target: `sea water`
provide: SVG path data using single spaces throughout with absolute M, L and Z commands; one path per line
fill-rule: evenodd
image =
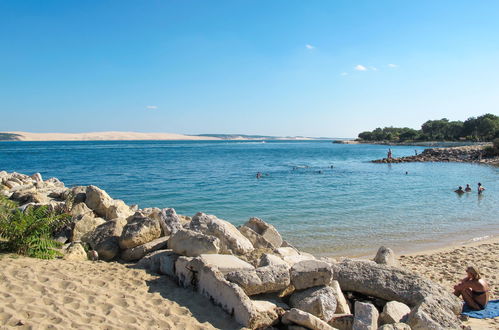
M 373 164 L 370 160 L 386 157 L 387 146 L 334 144 L 328 141 L 201 141 L 87 141 L 79 142 L 0 142 L 0 170 L 30 174 L 40 172 L 44 178 L 57 177 L 69 187 L 76 185 L 96 185 L 107 191 L 112 197 L 140 207 L 174 207 L 177 213 L 191 216 L 198 212 L 213 214 L 236 225 L 242 224 L 251 217 L 258 217 L 274 225 L 288 242 L 305 251 L 318 255 L 366 255 L 374 253 L 380 245 L 392 247 L 399 253 L 492 235 L 499 233 L 499 168 L 465 163 L 423 163 Z M 393 157 L 407 156 L 422 151 L 423 147 L 393 146 Z M 469 183 L 474 191 L 460 196 L 454 190 Z M 487 189 L 481 197 L 475 192 L 478 181 Z M 261 179 L 255 178 L 258 172 L 262 173 Z

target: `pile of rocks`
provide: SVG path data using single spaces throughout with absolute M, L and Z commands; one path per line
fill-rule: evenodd
M 21 209 L 49 204 L 54 210 L 64 210 L 73 216 L 72 227 L 56 237 L 66 244 L 66 259 L 87 259 L 85 244 L 91 248 L 90 257 L 111 260 L 137 261 L 137 266 L 175 279 L 181 286 L 195 290 L 220 306 L 243 326 L 254 329 L 276 326 L 280 328 L 298 329 L 457 329 L 461 327 L 457 315 L 462 307 L 459 300 L 437 284 L 397 267 L 393 251 L 381 247 L 374 261 L 346 259 L 340 262 L 327 258 L 317 259 L 310 254 L 298 251 L 283 239 L 275 227 L 258 218 L 252 218 L 239 228 L 215 216 L 199 213 L 190 218 L 176 214 L 175 210 L 154 208 L 140 209 L 111 198 L 106 192 L 94 186 L 66 188 L 57 178 L 43 181 L 40 174 L 29 176 L 16 173 L 0 172 L 0 192 L 21 204 Z
M 426 149 L 419 155 L 396 158 L 385 158 L 371 161 L 375 163 L 393 163 L 416 162 L 468 162 L 481 163 L 495 165 L 499 165 L 499 157 L 489 156 L 490 155 L 483 149 L 488 146 L 478 145 L 480 146 L 467 146 L 444 148 L 438 148 Z

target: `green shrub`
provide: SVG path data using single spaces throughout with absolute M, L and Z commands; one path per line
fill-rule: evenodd
M 23 212 L 18 209 L 7 198 L 3 197 L 0 200 L 0 232 L 1 248 L 6 251 L 37 258 L 51 259 L 62 254 L 55 249 L 62 246 L 62 244 L 52 239 L 53 233 L 69 223 L 70 218 L 67 214 L 58 215 L 50 211 L 47 206 L 36 207 L 30 207 Z

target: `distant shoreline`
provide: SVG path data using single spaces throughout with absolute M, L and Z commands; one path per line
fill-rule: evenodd
M 129 132 L 110 131 L 104 132 L 72 133 L 37 133 L 14 131 L 9 132 L 0 132 L 0 141 L 90 141 L 135 141 L 156 140 L 173 141 L 177 140 L 192 141 L 220 141 L 273 140 L 325 140 L 320 138 L 300 137 L 273 137 L 263 136 L 231 135 L 218 134 L 210 135 L 189 135 L 170 133 L 151 133 Z

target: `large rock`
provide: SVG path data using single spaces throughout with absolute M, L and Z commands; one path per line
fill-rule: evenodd
M 285 324 L 297 324 L 313 330 L 335 330 L 332 326 L 313 315 L 304 311 L 294 308 L 286 312 L 282 317 L 281 321 Z
M 133 261 L 138 260 L 142 258 L 148 254 L 154 251 L 166 248 L 169 237 L 161 237 L 150 242 L 122 251 L 121 255 L 121 259 L 128 261 Z
M 201 254 L 200 256 L 203 262 L 211 267 L 215 267 L 224 275 L 231 272 L 236 271 L 253 271 L 254 267 L 250 264 L 232 255 L 212 254 Z
M 98 215 L 101 217 L 106 217 L 106 213 L 109 208 L 113 203 L 113 199 L 103 190 L 95 186 L 91 185 L 86 188 L 86 197 L 85 202 L 87 206 L 91 209 Z
M 190 229 L 199 232 L 216 237 L 220 240 L 220 251 L 224 254 L 237 254 L 241 255 L 246 254 L 254 250 L 252 243 L 238 231 L 236 227 L 229 222 L 219 219 L 212 215 L 207 215 L 203 213 L 197 213 L 192 219 L 190 223 Z
M 275 292 L 283 290 L 289 286 L 290 282 L 289 269 L 285 266 L 267 266 L 263 267 L 260 267 L 256 269 L 230 272 L 226 275 L 226 279 L 241 286 L 248 296 L 264 293 Z
M 246 237 L 253 245 L 254 249 L 272 249 L 274 248 L 271 243 L 270 243 L 264 238 L 260 235 L 248 227 L 243 226 L 238 228 L 242 235 Z
M 169 246 L 176 254 L 187 256 L 194 257 L 198 256 L 202 254 L 215 254 L 219 253 L 220 249 L 220 241 L 218 238 L 193 231 L 189 230 L 180 230 L 173 234 L 170 238 L 169 242 Z
M 318 286 L 293 293 L 290 298 L 290 306 L 309 313 L 327 322 L 330 321 L 335 313 L 337 306 L 334 290 L 328 286 Z
M 120 252 L 119 239 L 127 222 L 125 218 L 119 218 L 107 221 L 101 225 L 98 226 L 85 240 L 92 248 L 92 249 L 97 251 L 100 259 L 106 260 L 106 261 L 114 259 Z
M 91 213 L 82 216 L 74 223 L 74 227 L 72 233 L 71 241 L 78 241 L 82 240 L 85 241 L 85 235 L 89 235 L 99 226 L 106 222 L 103 218 L 95 218 Z
M 154 273 L 166 275 L 176 279 L 176 273 L 175 264 L 179 256 L 171 250 L 167 249 L 165 250 L 159 250 L 152 252 L 148 254 L 137 262 L 137 267 L 147 269 Z
M 285 266 L 289 269 L 290 268 L 289 264 L 282 260 L 279 256 L 267 253 L 265 253 L 261 255 L 258 266 L 260 267 L 269 266 Z
M 119 242 L 121 249 L 128 249 L 133 248 L 137 246 L 145 244 L 154 240 L 161 236 L 161 227 L 158 220 L 149 218 L 144 216 L 139 212 L 137 212 L 132 219 L 128 222 L 124 228 L 121 236 Z
M 398 266 L 398 262 L 395 254 L 393 250 L 389 248 L 382 246 L 378 249 L 376 256 L 375 255 L 374 261 L 379 264 L 382 264 L 390 266 Z
M 275 249 L 281 247 L 283 241 L 281 236 L 274 226 L 258 218 L 251 218 L 239 229 L 244 231 L 241 232 L 246 232 L 250 239 L 255 246 L 255 248 L 265 248 L 269 246 Z M 243 229 L 245 227 L 251 229 L 252 233 Z M 252 232 L 257 234 L 258 236 L 253 235 Z
M 383 325 L 378 328 L 378 330 L 411 330 L 411 328 L 408 324 L 399 322 L 400 323 L 387 324 Z
M 315 260 L 315 257 L 307 253 L 297 251 L 295 248 L 291 247 L 280 247 L 273 251 L 287 263 L 291 266 L 299 262 L 309 260 Z
M 124 201 L 120 200 L 113 200 L 111 204 L 106 211 L 106 215 L 105 215 L 107 219 L 113 219 L 121 217 L 122 218 L 127 218 L 133 215 L 135 213 L 134 212 L 130 206 L 126 205 Z
M 336 314 L 351 314 L 350 306 L 346 300 L 344 295 L 338 282 L 339 281 L 333 280 L 330 285 L 333 290 L 333 295 L 334 293 L 337 303 Z
M 291 280 L 291 284 L 298 290 L 305 289 L 316 286 L 327 285 L 331 283 L 333 273 L 330 264 L 322 261 L 314 260 L 305 260 L 297 263 L 292 266 L 290 272 Z
M 71 189 L 71 193 L 70 193 L 73 197 L 73 204 L 75 205 L 79 203 L 85 203 L 86 199 L 86 186 L 76 186 L 72 188 Z
M 340 263 L 333 264 L 334 276 L 344 291 L 355 291 L 367 295 L 381 298 L 388 301 L 395 300 L 406 304 L 411 307 L 418 305 L 425 297 L 436 296 L 441 303 L 441 307 L 448 310 L 457 315 L 461 310 L 462 304 L 459 299 L 440 285 L 408 271 L 384 265 L 379 265 L 372 261 L 350 260 L 347 259 Z
M 80 203 L 74 204 L 71 209 L 70 214 L 71 215 L 74 217 L 89 215 L 92 215 L 93 217 L 93 212 L 85 203 L 81 202 Z
M 407 322 L 413 330 L 461 329 L 461 323 L 453 312 L 453 311 L 446 307 L 449 303 L 440 297 L 432 296 L 428 296 L 412 309 L 408 317 Z
M 73 244 L 71 244 L 65 252 L 65 254 L 63 258 L 65 260 L 77 261 L 81 261 L 88 260 L 87 256 L 87 252 L 86 252 L 81 244 L 77 243 Z
M 335 314 L 332 319 L 327 323 L 338 330 L 351 330 L 353 326 L 354 316 L 351 314 Z
M 388 324 L 392 323 L 405 322 L 411 310 L 407 305 L 400 302 L 395 301 L 387 302 L 383 308 L 383 312 L 380 315 L 380 324 Z
M 165 208 L 159 213 L 160 223 L 163 233 L 163 235 L 168 236 L 172 235 L 173 234 L 179 230 L 182 229 L 182 222 L 180 217 L 178 216 L 173 208 Z
M 184 257 L 179 257 L 176 263 L 176 269 L 178 272 L 181 267 L 190 270 L 191 275 L 190 283 L 195 286 L 196 290 L 211 300 L 216 304 L 233 316 L 235 320 L 244 326 L 253 329 L 268 327 L 278 322 L 280 312 L 280 308 L 273 304 L 267 301 L 252 301 L 239 286 L 226 280 L 221 272 L 205 264 L 201 258 L 195 258 L 191 260 Z
M 376 330 L 378 326 L 378 321 L 379 313 L 375 306 L 369 303 L 364 303 L 356 300 L 354 308 L 355 312 L 354 317 L 353 330 Z

